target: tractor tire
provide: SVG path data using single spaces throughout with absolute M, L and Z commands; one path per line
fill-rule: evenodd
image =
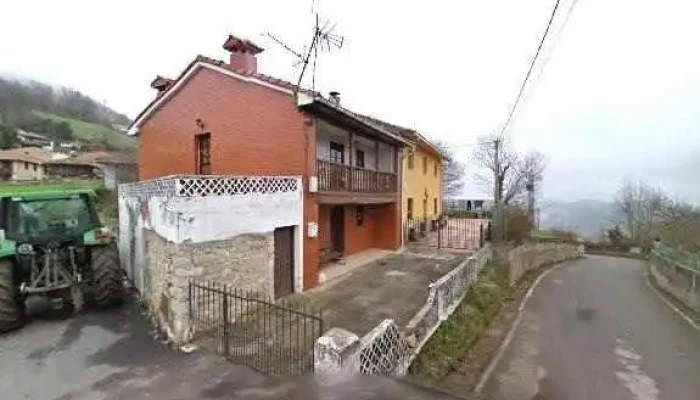
M 23 313 L 17 297 L 17 293 L 13 278 L 13 266 L 10 260 L 2 260 L 0 263 L 0 333 L 4 333 L 22 327 L 25 321 Z
M 112 246 L 105 246 L 103 247 L 96 247 L 92 249 L 91 259 L 92 263 L 93 282 L 95 290 L 94 301 L 97 306 L 103 308 L 120 306 L 124 303 L 125 297 L 125 290 L 120 269 L 117 250 Z

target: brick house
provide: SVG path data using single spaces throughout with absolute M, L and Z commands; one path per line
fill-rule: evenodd
M 300 176 L 303 184 L 303 225 L 298 231 L 295 248 L 304 257 L 291 257 L 301 264 L 281 273 L 281 279 L 302 280 L 304 290 L 318 285 L 320 271 L 328 262 L 374 248 L 394 250 L 401 246 L 401 150 L 407 143 L 404 138 L 370 119 L 342 107 L 337 93 L 327 98 L 315 92 L 297 89 L 293 84 L 257 72 L 257 55 L 264 50 L 248 40 L 229 35 L 223 47 L 231 54 L 228 63 L 198 55 L 176 79 L 157 77 L 150 85 L 158 91 L 156 98 L 137 116 L 128 133 L 139 137 L 139 179 L 148 180 L 175 175 Z M 289 275 L 301 270 L 303 277 Z

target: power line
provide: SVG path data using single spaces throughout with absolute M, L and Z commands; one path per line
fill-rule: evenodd
M 557 32 L 555 37 L 552 39 L 552 44 L 545 49 L 545 53 L 546 57 L 542 58 L 542 62 L 539 68 L 539 72 L 533 79 L 530 84 L 532 88 L 537 85 L 541 78 L 551 57 L 560 41 L 563 34 L 563 32 L 568 24 L 574 9 L 578 2 L 578 0 L 573 0 L 560 27 Z M 527 103 L 531 91 L 525 93 L 521 105 L 522 110 L 522 104 Z
M 528 81 L 541 50 L 544 42 L 549 32 L 552 23 L 555 16 L 561 0 L 557 0 L 550 17 L 545 31 L 539 43 L 535 56 L 534 56 L 528 71 L 524 80 L 521 86 L 517 97 L 511 109 L 508 117 L 500 132 L 499 136 L 502 136 L 513 117 L 514 113 L 521 98 L 523 94 Z

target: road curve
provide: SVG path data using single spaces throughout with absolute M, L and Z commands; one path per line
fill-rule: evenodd
M 549 273 L 542 281 L 529 300 L 514 336 L 484 387 L 483 393 L 497 400 L 617 400 L 700 400 L 700 334 L 669 309 L 645 284 L 645 269 L 642 261 L 598 256 L 590 256 Z

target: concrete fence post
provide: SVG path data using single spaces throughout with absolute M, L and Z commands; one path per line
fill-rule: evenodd
M 442 286 L 440 285 L 436 285 L 435 287 L 435 291 L 438 310 L 438 316 L 440 321 L 444 321 L 447 317 L 447 313 L 446 311 L 447 305 L 446 305 L 443 297 L 443 293 Z

